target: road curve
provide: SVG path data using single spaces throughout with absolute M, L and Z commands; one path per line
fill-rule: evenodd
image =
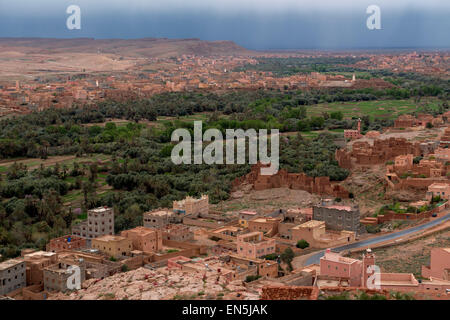
M 403 236 L 433 227 L 445 221 L 450 220 L 450 213 L 444 216 L 439 218 L 435 218 L 431 221 L 417 226 L 400 231 L 361 241 L 338 247 L 331 249 L 334 252 L 340 252 L 348 250 L 353 249 L 364 247 L 370 245 L 377 244 L 389 240 L 393 240 L 401 238 Z M 320 258 L 324 255 L 325 249 L 308 258 L 305 263 L 306 266 L 313 264 L 319 264 Z

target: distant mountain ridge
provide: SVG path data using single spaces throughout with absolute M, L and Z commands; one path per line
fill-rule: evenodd
M 96 52 L 124 55 L 131 57 L 161 58 L 173 56 L 190 55 L 210 56 L 237 55 L 250 56 L 258 53 L 242 47 L 231 41 L 207 41 L 193 38 L 189 39 L 146 38 L 138 39 L 105 39 L 83 38 L 63 39 L 41 38 L 0 38 L 0 56 L 2 51 L 8 51 L 12 49 L 32 54 L 41 53 L 63 53 L 69 51 L 72 53 L 98 53 Z

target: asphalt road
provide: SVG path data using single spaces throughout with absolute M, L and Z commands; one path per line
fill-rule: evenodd
M 424 224 L 393 233 L 384 235 L 378 237 L 365 240 L 338 247 L 331 249 L 332 251 L 337 253 L 348 250 L 353 249 L 364 247 L 382 242 L 389 240 L 394 240 L 399 239 L 406 235 L 430 228 L 435 226 L 447 220 L 450 220 L 450 212 L 448 214 L 442 217 L 438 218 L 430 218 L 435 220 L 433 220 Z M 325 249 L 313 255 L 306 260 L 305 265 L 316 264 L 320 264 L 320 258 L 324 255 Z

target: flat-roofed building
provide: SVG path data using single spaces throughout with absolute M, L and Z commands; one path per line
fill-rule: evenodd
M 155 228 L 160 229 L 165 227 L 169 224 L 173 222 L 174 222 L 175 214 L 174 212 L 168 209 L 158 209 L 153 211 L 145 212 L 143 215 L 143 226 L 147 228 Z
M 92 248 L 100 251 L 107 255 L 112 257 L 117 258 L 128 256 L 133 249 L 132 244 L 132 240 L 122 236 L 105 235 L 94 239 L 92 239 Z
M 56 263 L 57 261 L 57 254 L 53 252 L 40 251 L 28 252 L 30 253 L 23 252 L 22 256 L 26 264 L 26 278 L 27 286 L 38 285 L 43 285 L 44 282 L 43 273 L 44 268 Z
M 434 277 L 435 278 L 450 281 L 450 248 L 431 248 L 430 266 L 422 266 L 422 276 L 426 278 Z
M 253 232 L 259 231 L 270 236 L 277 233 L 278 231 L 278 225 L 281 221 L 283 219 L 279 218 L 278 218 L 256 217 L 258 218 L 256 218 L 248 221 L 248 229 Z
M 450 199 L 450 184 L 444 183 L 432 183 L 428 188 L 426 195 L 427 200 L 431 200 L 433 198 L 438 196 L 442 199 Z
M 323 221 L 311 220 L 302 224 L 294 226 L 290 230 L 292 242 L 296 243 L 301 240 L 307 241 L 310 247 L 321 248 L 325 248 L 348 243 L 354 241 L 356 237 L 356 232 L 344 230 L 340 231 L 326 231 L 326 223 Z
M 243 228 L 247 228 L 248 226 L 248 221 L 253 219 L 257 216 L 257 212 L 255 211 L 247 210 L 243 210 L 239 212 L 239 225 Z
M 57 238 L 51 239 L 49 243 L 47 244 L 46 249 L 47 251 L 52 252 L 57 252 L 65 250 L 78 250 L 86 248 L 86 239 L 77 236 L 73 236 L 67 235 L 69 236 L 65 236 Z
M 361 286 L 362 275 L 362 271 L 363 265 L 361 260 L 359 260 L 341 256 L 340 254 L 332 252 L 330 249 L 327 249 L 323 257 L 320 258 L 320 275 L 323 276 L 345 279 L 349 281 L 349 285 L 357 287 Z
M 191 230 L 190 227 L 182 224 L 168 224 L 162 231 L 164 241 L 165 240 L 170 240 L 182 242 L 185 241 L 189 241 L 194 239 L 194 234 Z
M 22 288 L 26 287 L 26 264 L 24 260 L 18 259 L 11 259 L 0 263 L 0 295 L 5 295 Z
M 264 239 L 262 232 L 250 232 L 250 233 L 239 235 L 237 237 L 237 255 L 248 258 L 257 258 L 265 256 L 269 254 L 275 253 L 276 249 L 276 243 L 275 239 Z
M 186 215 L 197 214 L 209 214 L 209 195 L 203 195 L 197 199 L 189 196 L 182 200 L 178 201 L 173 201 L 173 210 L 174 212 Z
M 88 240 L 87 242 L 87 246 L 91 245 L 90 244 L 90 240 L 104 235 L 114 235 L 114 212 L 113 208 L 105 207 L 99 207 L 99 208 L 88 210 L 87 216 L 87 220 L 84 221 L 72 227 L 72 234 L 74 235 Z
M 77 290 L 81 289 L 81 285 L 86 279 L 86 262 L 82 259 L 62 259 L 57 263 L 44 268 L 44 290 L 48 292 L 65 292 L 71 290 Z
M 358 233 L 361 229 L 360 222 L 360 212 L 358 207 L 354 207 L 342 205 L 331 205 L 313 206 L 313 220 L 325 221 L 327 229 L 336 230 L 344 230 L 353 231 Z
M 132 249 L 147 252 L 157 252 L 161 250 L 163 246 L 162 242 L 163 238 L 161 230 L 143 227 L 140 226 L 130 230 L 126 230 L 121 232 L 121 236 L 126 238 L 132 241 Z

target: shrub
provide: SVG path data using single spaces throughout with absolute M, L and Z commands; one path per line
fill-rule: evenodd
M 296 245 L 297 248 L 304 249 L 308 247 L 309 247 L 309 243 L 306 240 L 302 239 L 298 241 Z

